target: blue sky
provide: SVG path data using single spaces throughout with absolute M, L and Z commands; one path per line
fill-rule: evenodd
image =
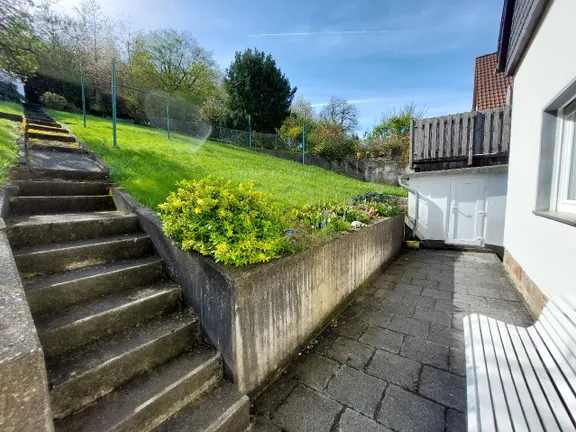
M 222 70 L 229 65 L 235 52 L 252 46 L 271 54 L 298 92 L 319 108 L 334 95 L 353 101 L 361 111 L 360 131 L 367 129 L 389 109 L 413 101 L 420 106 L 425 106 L 429 117 L 471 110 L 474 58 L 495 51 L 503 0 L 295 0 L 282 2 L 266 0 L 122 0 L 100 0 L 103 9 L 111 16 L 129 13 L 136 27 L 147 30 L 169 27 L 188 31 L 196 37 L 200 44 L 212 51 Z M 74 0 L 63 0 L 61 6 L 72 7 Z

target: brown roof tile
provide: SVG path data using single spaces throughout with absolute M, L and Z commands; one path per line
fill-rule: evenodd
M 481 110 L 498 107 L 506 105 L 508 87 L 512 86 L 513 80 L 513 76 L 506 77 L 504 73 L 500 73 L 496 71 L 497 61 L 497 53 L 493 53 L 476 58 L 475 68 L 475 72 L 473 110 Z

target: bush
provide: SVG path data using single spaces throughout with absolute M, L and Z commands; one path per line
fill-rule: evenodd
M 323 123 L 315 130 L 310 134 L 309 139 L 313 146 L 313 153 L 327 160 L 334 160 L 343 159 L 354 154 L 356 147 L 357 141 L 346 134 L 346 130 L 340 125 L 329 123 Z
M 305 206 L 300 209 L 293 209 L 293 216 L 313 229 L 328 232 L 337 232 L 350 230 L 354 221 L 365 223 L 369 222 L 380 217 L 386 217 L 400 214 L 400 209 L 388 202 L 366 201 L 358 201 L 355 205 L 337 204 L 321 204 L 317 206 Z
M 175 244 L 185 251 L 194 250 L 204 255 L 211 256 L 218 262 L 238 266 L 266 262 L 294 248 L 285 234 L 287 227 L 283 220 L 283 215 L 279 208 L 269 200 L 264 193 L 253 190 L 253 184 L 234 184 L 221 178 L 216 179 L 211 177 L 198 181 L 181 181 L 177 192 L 172 192 L 165 202 L 159 206 L 165 232 Z
M 65 110 L 68 106 L 68 102 L 66 98 L 58 94 L 49 92 L 45 92 L 40 99 L 43 105 L 48 108 L 56 110 Z
M 361 203 L 376 202 L 388 204 L 393 205 L 393 206 L 398 205 L 399 200 L 398 197 L 383 194 L 376 192 L 368 192 L 355 196 L 353 200 L 356 203 Z

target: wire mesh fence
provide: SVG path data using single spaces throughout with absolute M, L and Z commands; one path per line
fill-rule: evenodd
M 207 139 L 244 148 L 275 150 L 303 153 L 303 138 L 293 139 L 285 138 L 275 133 L 264 133 L 252 131 L 249 116 L 246 118 L 246 130 L 232 129 L 217 125 L 213 125 L 200 114 L 200 108 L 187 101 L 173 97 L 166 93 L 149 91 L 131 86 L 123 79 L 122 74 L 118 74 L 112 64 L 110 76 L 97 78 L 85 72 L 75 85 L 74 83 L 73 99 L 77 104 L 72 109 L 79 112 L 78 105 L 86 118 L 86 113 L 111 119 L 113 125 L 114 145 L 116 145 L 116 129 L 115 118 L 124 123 L 125 121 L 158 129 L 166 130 L 169 139 L 171 131 L 197 139 Z M 309 149 L 305 142 L 304 150 Z

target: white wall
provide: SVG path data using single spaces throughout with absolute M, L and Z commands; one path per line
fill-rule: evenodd
M 574 41 L 574 26 L 576 14 L 576 0 L 554 0 L 515 75 L 514 86 L 507 210 L 504 246 L 532 280 L 548 297 L 560 292 L 574 292 L 576 287 L 574 268 L 576 256 L 576 227 L 571 226 L 533 215 L 536 200 L 538 167 L 543 109 L 576 77 L 576 45 Z
M 407 183 L 421 194 L 417 235 L 422 240 L 447 240 L 450 207 L 451 182 L 471 178 L 484 179 L 487 185 L 486 200 L 486 211 L 485 244 L 503 246 L 505 212 L 506 208 L 507 174 L 503 172 L 499 173 L 463 175 L 453 176 L 439 175 L 424 177 L 411 177 Z M 414 195 L 410 193 L 409 202 L 409 216 L 413 219 L 415 212 L 415 200 Z

